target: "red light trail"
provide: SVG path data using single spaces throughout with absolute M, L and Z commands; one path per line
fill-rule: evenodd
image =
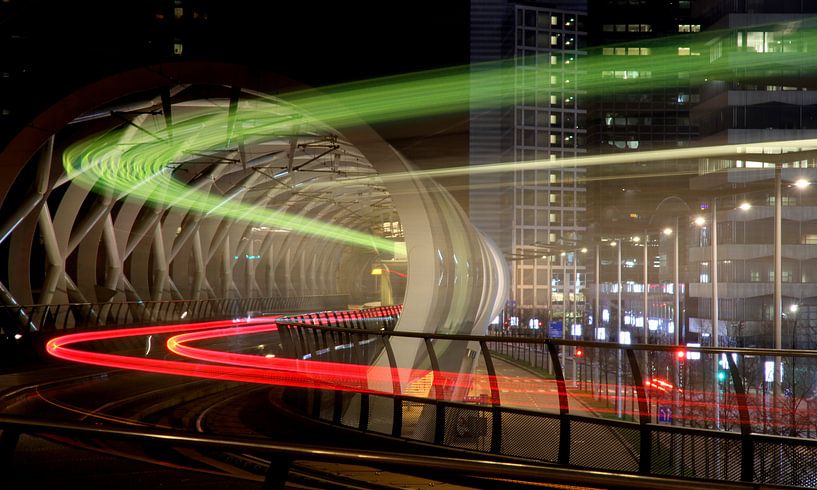
M 488 393 L 493 380 L 488 375 L 451 372 L 433 372 L 429 370 L 366 365 L 315 360 L 283 358 L 208 349 L 187 345 L 194 342 L 277 331 L 276 316 L 251 318 L 75 333 L 51 339 L 46 347 L 49 354 L 65 360 L 114 368 L 174 375 L 270 385 L 367 393 L 389 396 L 396 393 L 390 388 L 395 379 L 410 383 L 432 376 L 424 388 L 425 393 L 417 396 L 448 401 L 459 401 L 475 389 Z M 529 377 L 496 376 L 495 381 L 505 399 L 520 395 L 534 395 L 523 399 L 513 399 L 512 406 L 559 411 L 555 380 Z M 169 351 L 188 360 L 167 360 L 88 351 L 72 347 L 80 343 L 140 337 L 149 335 L 173 335 L 165 341 Z M 674 386 L 666 381 L 655 378 L 644 384 L 663 394 L 648 401 L 672 406 L 676 418 L 697 421 L 711 421 L 714 417 L 698 413 L 693 415 L 689 410 L 711 409 L 707 393 L 685 390 L 689 399 L 684 401 L 667 399 Z M 353 320 L 378 317 L 376 313 L 364 311 L 312 314 L 298 321 L 324 324 L 334 320 Z M 620 389 L 624 403 L 636 408 L 624 414 L 638 416 L 638 397 L 625 395 L 634 391 L 632 386 L 615 387 L 596 384 L 597 391 Z M 738 425 L 737 404 L 723 401 L 720 422 Z M 592 393 L 572 391 L 570 397 L 592 404 L 598 402 Z M 593 411 L 600 413 L 616 413 L 615 408 L 593 407 Z M 768 410 L 789 414 L 785 409 L 769 407 Z M 760 406 L 756 401 L 746 397 L 750 405 Z M 571 403 L 571 411 L 582 410 Z

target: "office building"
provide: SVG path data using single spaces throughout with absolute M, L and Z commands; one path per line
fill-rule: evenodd
M 504 0 L 472 1 L 471 16 L 471 71 L 493 69 L 485 64 L 502 59 L 512 59 L 514 100 L 510 106 L 490 109 L 474 108 L 471 113 L 470 142 L 470 164 L 557 159 L 585 153 L 585 111 L 579 104 L 581 92 L 580 66 L 586 40 L 584 2 L 509 2 Z M 521 323 L 580 314 L 584 311 L 582 290 L 574 284 L 584 284 L 584 264 L 577 263 L 585 228 L 585 188 L 583 182 L 584 169 L 572 167 L 555 170 L 532 170 L 507 172 L 497 184 L 495 176 L 471 178 L 470 215 L 474 224 L 495 241 L 510 260 L 513 284 L 506 314 Z

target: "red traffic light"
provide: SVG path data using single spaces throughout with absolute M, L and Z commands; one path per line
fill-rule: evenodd
M 684 359 L 686 356 L 686 352 L 682 350 L 680 350 L 676 352 L 676 355 L 678 359 Z
M 583 357 L 584 353 L 582 349 L 580 348 L 576 348 L 575 355 L 577 357 Z

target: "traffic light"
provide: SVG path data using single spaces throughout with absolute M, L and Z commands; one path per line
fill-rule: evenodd
M 581 347 L 577 347 L 575 351 L 575 357 L 579 358 L 583 357 L 584 353 Z
M 725 381 L 727 376 L 725 371 L 719 370 L 717 374 L 717 377 L 719 381 Z

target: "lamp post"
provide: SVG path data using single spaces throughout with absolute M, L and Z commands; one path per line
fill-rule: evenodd
M 712 297 L 711 316 L 712 327 L 711 331 L 712 341 L 712 347 L 719 348 L 719 288 L 718 262 L 719 258 L 718 251 L 718 215 L 717 198 L 712 197 L 712 219 L 710 239 L 711 243 L 711 257 L 710 276 Z M 713 360 L 713 382 L 715 402 L 715 411 L 714 424 L 716 429 L 720 429 L 720 382 L 718 365 L 719 361 L 717 354 Z M 752 207 L 748 201 L 744 201 L 736 208 L 746 212 Z M 698 217 L 695 221 L 696 225 L 703 226 L 706 222 L 703 217 Z
M 797 314 L 800 306 L 796 303 L 794 303 L 789 306 L 789 311 L 793 319 L 793 323 L 791 323 L 791 348 L 796 350 L 796 331 L 795 331 L 797 324 Z
M 623 308 L 622 301 L 622 263 L 621 240 L 619 239 L 611 242 L 611 246 L 617 247 L 617 306 L 618 310 L 617 315 L 617 320 L 616 340 L 621 346 L 621 335 Z M 617 365 L 616 388 L 616 407 L 618 419 L 623 417 L 623 398 L 621 393 L 622 383 L 622 358 L 620 347 L 617 351 Z
M 680 286 L 680 253 L 679 245 L 681 234 L 679 216 L 685 216 L 685 222 L 693 212 L 685 200 L 674 194 L 663 199 L 656 207 L 648 223 L 648 227 L 653 226 L 654 221 L 662 215 L 672 217 L 674 217 L 674 229 L 669 221 L 663 221 L 663 225 L 662 234 L 668 237 L 673 236 L 673 309 L 674 313 L 672 318 L 673 326 L 673 341 L 675 345 L 680 345 L 681 341 Z M 666 210 L 667 206 L 670 210 Z
M 600 295 L 600 246 L 597 242 L 595 246 L 595 284 L 594 307 L 594 327 L 596 330 L 594 338 L 598 339 L 598 329 L 601 328 Z
M 666 227 L 662 232 L 665 236 L 673 236 L 673 325 L 674 345 L 680 345 L 680 301 L 679 282 L 680 278 L 679 269 L 679 234 L 678 225 L 679 221 L 676 215 L 675 222 L 675 228 Z
M 778 350 L 782 349 L 782 318 L 783 314 L 782 303 L 782 163 L 777 162 L 775 168 L 774 249 L 774 348 Z M 781 369 L 781 356 L 776 356 L 774 365 L 773 394 L 774 402 L 776 407 L 777 398 L 780 394 L 780 386 L 782 374 Z M 804 189 L 811 184 L 808 180 L 801 178 L 796 180 L 792 185 L 798 189 Z

